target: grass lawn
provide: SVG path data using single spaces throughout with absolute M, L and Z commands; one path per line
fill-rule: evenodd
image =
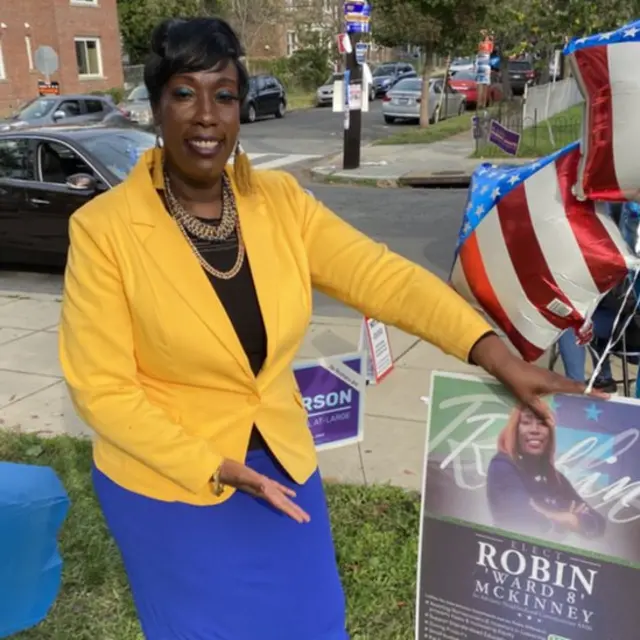
M 433 143 L 470 130 L 472 114 L 468 113 L 462 115 L 446 119 L 430 125 L 423 129 L 412 127 L 403 131 L 400 127 L 398 132 L 374 142 L 375 145 L 393 145 Z
M 109 536 L 93 495 L 90 480 L 91 457 L 89 441 L 65 437 L 43 440 L 36 437 L 2 431 L 0 435 L 0 460 L 52 466 L 56 470 L 69 493 L 72 505 L 61 535 L 60 545 L 64 563 L 63 589 L 47 619 L 35 629 L 11 637 L 19 640 L 143 640 L 116 548 Z M 383 487 L 370 488 L 328 484 L 327 493 L 331 511 L 337 553 L 348 601 L 348 625 L 353 640 L 413 640 L 415 575 L 420 504 L 418 496 L 395 488 Z
M 315 92 L 303 92 L 299 90 L 292 90 L 287 93 L 287 106 L 288 110 L 300 109 L 313 107 L 315 104 Z
M 540 123 L 523 131 L 518 151 L 517 157 L 532 158 L 546 156 L 580 138 L 582 134 L 583 105 L 577 105 L 555 115 L 548 120 Z M 474 153 L 472 157 L 481 158 L 510 157 L 493 144 L 486 142 L 479 151 Z M 549 125 L 553 134 L 553 143 L 549 131 Z M 508 121 L 505 126 L 509 126 Z

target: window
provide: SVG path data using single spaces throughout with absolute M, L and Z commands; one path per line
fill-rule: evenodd
M 101 77 L 103 71 L 100 44 L 99 38 L 75 38 L 75 45 L 78 73 L 80 77 Z
M 298 39 L 296 31 L 287 31 L 287 56 L 289 57 L 297 50 L 298 46 Z
M 56 109 L 56 111 L 60 111 L 64 113 L 67 118 L 76 117 L 81 116 L 81 106 L 79 100 L 64 100 Z
M 91 100 L 86 100 L 85 103 L 87 113 L 92 114 L 98 113 L 102 113 L 103 109 L 103 105 L 102 101 L 95 99 Z
M 98 6 L 98 0 L 70 0 L 70 3 L 74 5 L 87 6 Z
M 34 71 L 34 67 L 32 45 L 30 36 L 25 36 L 25 43 L 28 62 L 29 71 Z
M 64 184 L 70 176 L 79 173 L 94 175 L 92 168 L 81 158 L 67 146 L 56 142 L 46 142 L 41 144 L 38 150 L 38 160 L 40 172 L 43 182 L 58 184 Z
M 6 78 L 3 53 L 2 45 L 2 41 L 0 39 L 0 80 L 2 80 Z
M 35 174 L 29 151 L 29 141 L 24 139 L 4 139 L 0 141 L 0 179 L 35 180 Z

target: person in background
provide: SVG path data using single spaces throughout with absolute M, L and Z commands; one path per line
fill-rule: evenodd
M 291 367 L 311 323 L 313 287 L 369 316 L 432 343 L 461 360 L 477 365 L 502 382 L 522 403 L 551 425 L 554 417 L 541 397 L 551 393 L 584 393 L 585 385 L 524 362 L 510 351 L 485 320 L 446 283 L 358 231 L 306 192 L 292 175 L 276 171 L 253 171 L 240 143 L 240 109 L 250 83 L 237 36 L 226 22 L 213 17 L 163 21 L 153 32 L 145 78 L 156 124 L 161 132 L 157 147 L 145 153 L 122 184 L 90 201 L 72 216 L 60 333 L 60 362 L 77 412 L 95 432 L 93 482 L 105 519 L 122 557 L 144 635 L 149 640 L 347 640 L 345 600 L 336 560 L 325 494 L 305 407 Z

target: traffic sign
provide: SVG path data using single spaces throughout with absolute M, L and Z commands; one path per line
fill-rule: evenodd
M 368 47 L 367 43 L 359 42 L 356 46 L 356 59 L 359 64 L 364 64 Z
M 34 54 L 34 61 L 36 69 L 45 76 L 49 76 L 57 71 L 59 64 L 59 60 L 57 52 L 52 47 L 44 45 L 39 47 Z

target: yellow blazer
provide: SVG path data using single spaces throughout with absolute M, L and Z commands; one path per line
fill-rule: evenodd
M 220 499 L 213 494 L 210 478 L 224 457 L 244 462 L 252 425 L 256 424 L 283 466 L 297 483 L 304 483 L 317 467 L 316 452 L 291 366 L 308 328 L 312 312 L 312 286 L 368 315 L 431 342 L 460 359 L 467 359 L 473 344 L 492 328 L 444 282 L 359 232 L 305 192 L 291 175 L 274 171 L 255 171 L 253 195 L 241 196 L 234 185 L 241 226 L 266 327 L 269 351 L 262 372 L 255 377 L 233 328 L 205 273 L 156 193 L 163 188 L 160 150 L 147 151 L 123 183 L 91 201 L 72 216 L 59 342 L 60 362 L 77 412 L 96 433 L 93 457 L 98 468 L 123 488 L 157 499 L 203 505 L 227 500 L 234 490 L 227 489 Z

